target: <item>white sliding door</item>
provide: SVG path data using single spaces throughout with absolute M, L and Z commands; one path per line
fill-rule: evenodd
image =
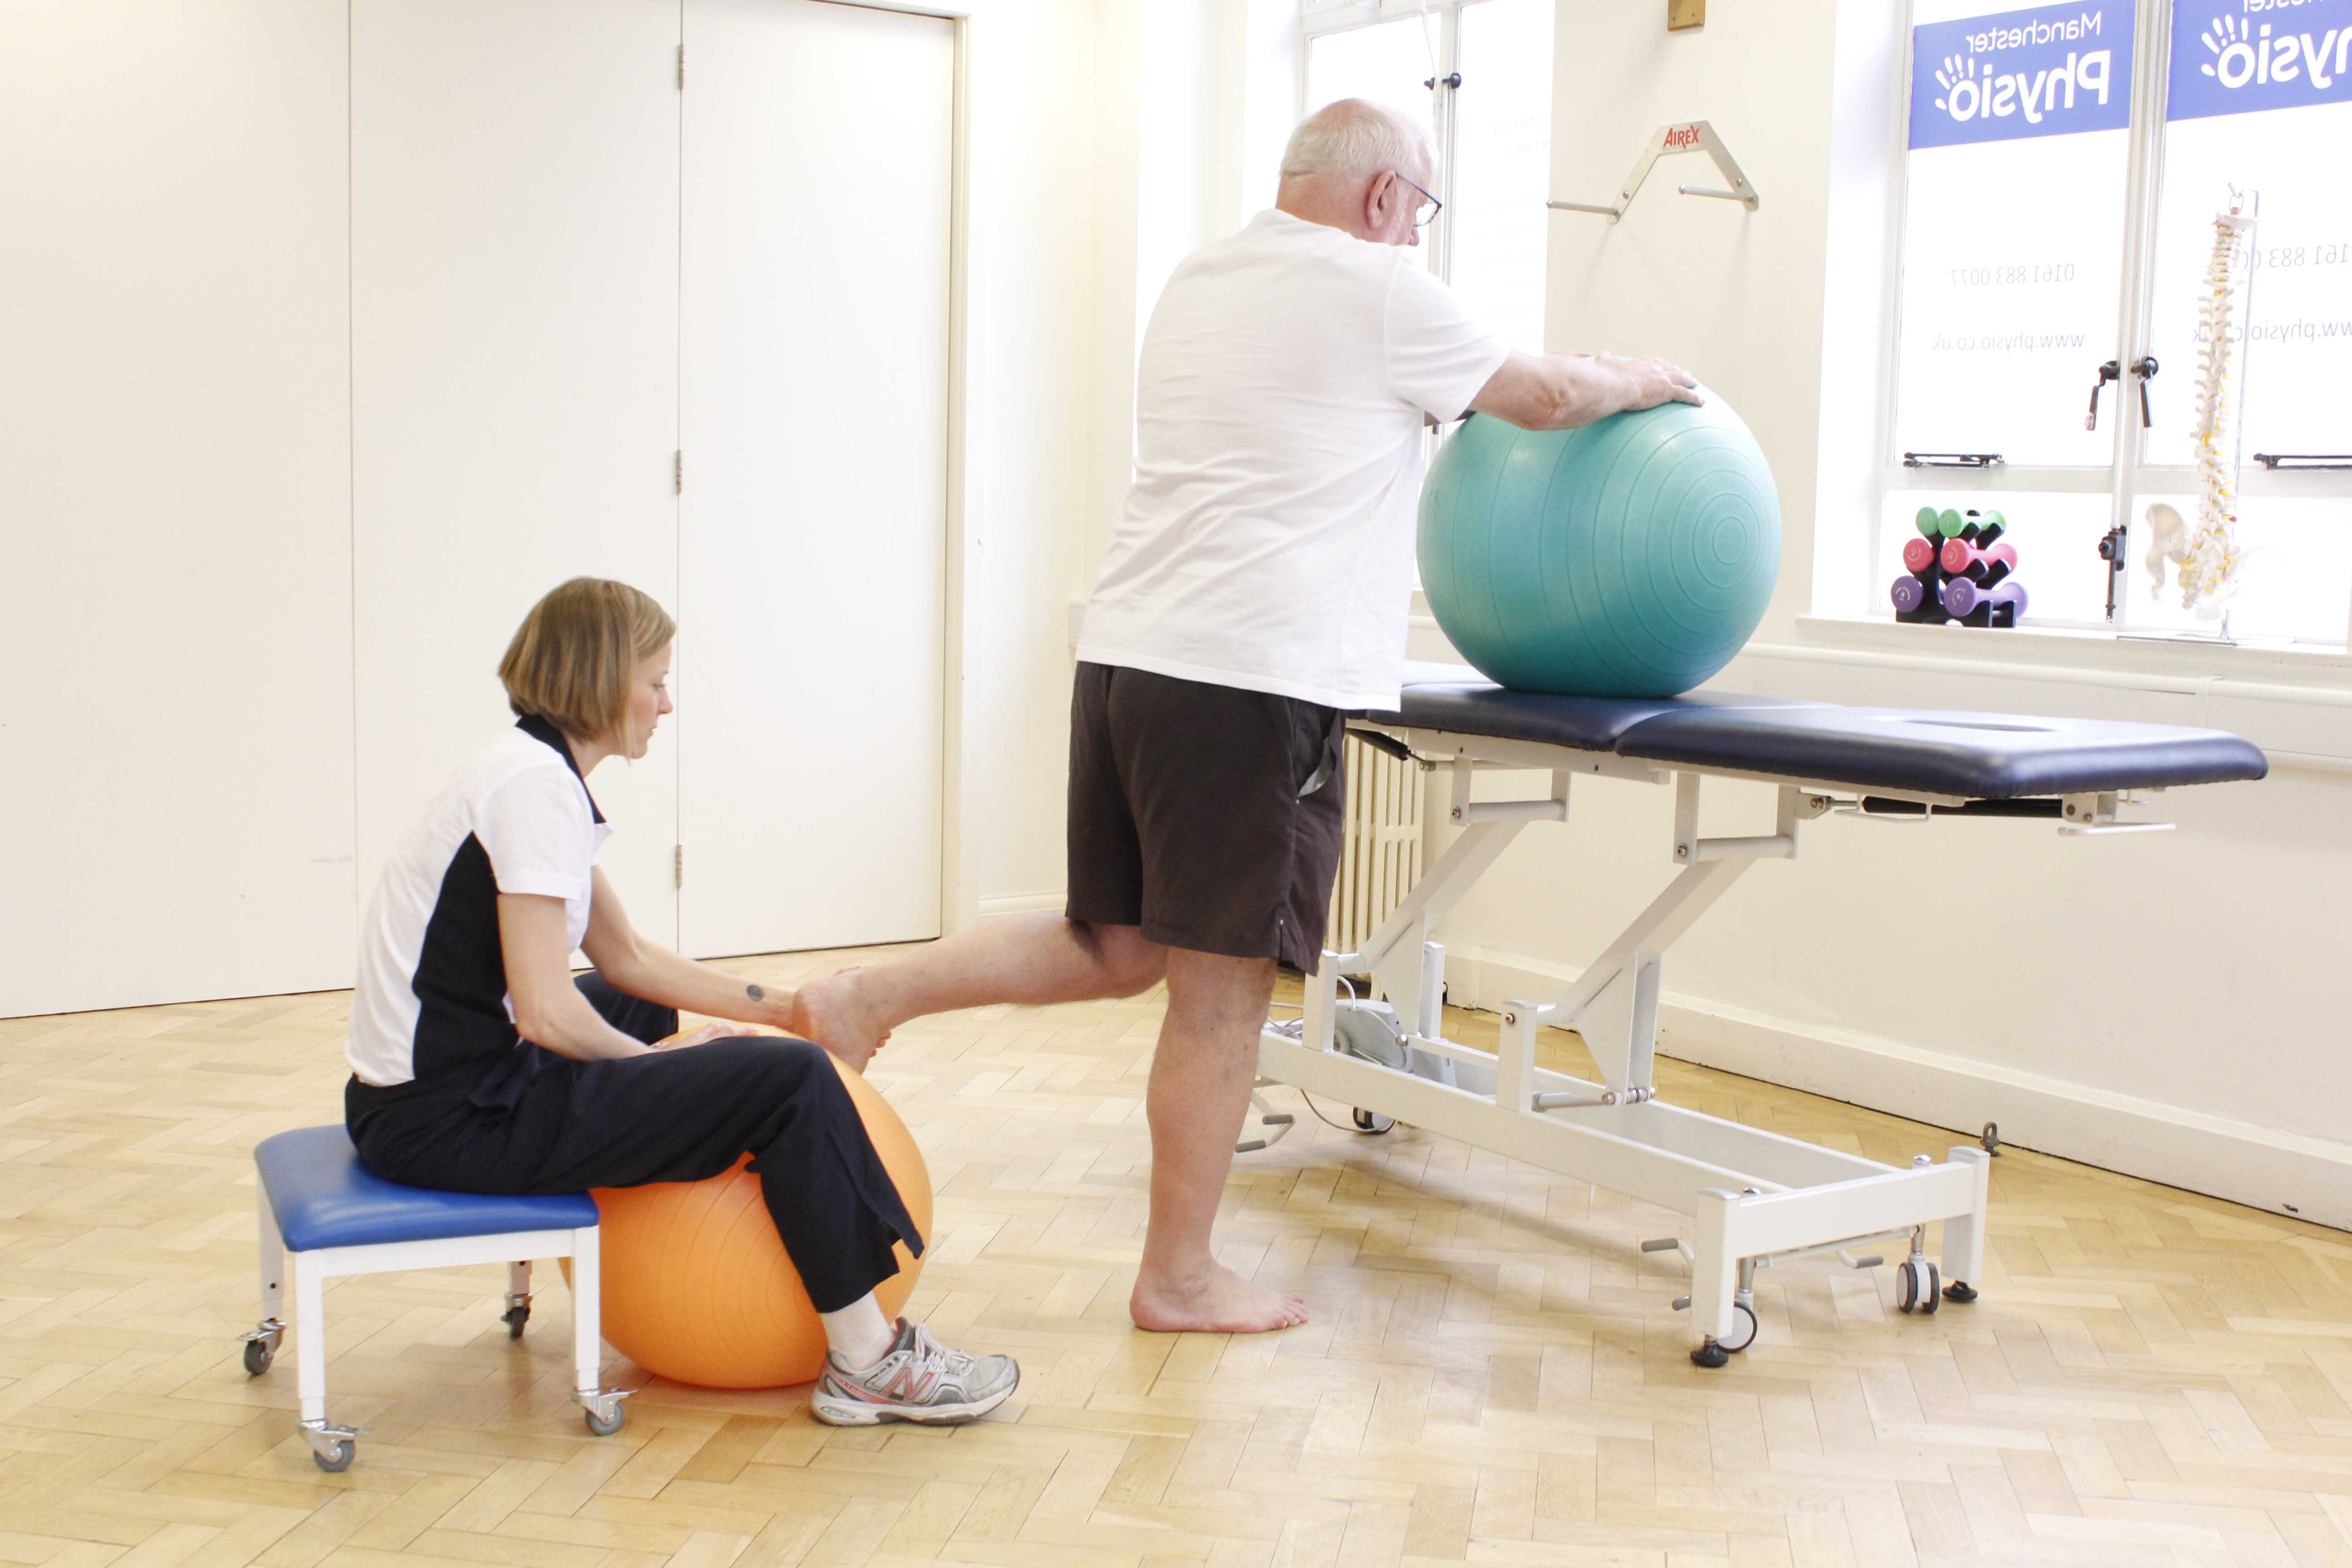
M 0 723 L 0 1016 L 346 985 L 353 955 L 344 8 L 307 0 L 86 0 L 9 7 L 0 47 L 0 578 L 12 668 Z
M 509 718 L 494 670 L 520 616 L 547 588 L 575 574 L 619 577 L 675 607 L 678 134 L 677 0 L 356 0 L 352 6 L 352 274 L 360 877 L 364 900 L 391 843 L 426 802 Z M 602 859 L 637 925 L 666 942 L 675 933 L 676 735 L 666 727 L 646 762 L 608 763 L 591 784 L 616 831 Z
M 708 955 L 930 937 L 940 932 L 950 255 L 955 41 L 948 21 L 808 0 L 686 0 L 683 264 L 680 711 L 681 935 L 688 951 Z

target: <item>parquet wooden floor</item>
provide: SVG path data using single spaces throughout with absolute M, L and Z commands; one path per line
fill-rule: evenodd
M 1894 1312 L 1891 1279 L 1809 1262 L 1759 1277 L 1759 1342 L 1718 1373 L 1687 1363 L 1675 1265 L 1633 1247 L 1675 1217 L 1407 1128 L 1370 1139 L 1305 1115 L 1286 1142 L 1237 1163 L 1221 1232 L 1229 1262 L 1307 1292 L 1315 1321 L 1280 1337 L 1147 1336 L 1123 1312 L 1144 1215 L 1143 1085 L 1160 1002 L 979 1011 L 903 1029 L 873 1074 L 921 1137 L 940 1191 L 934 1251 L 915 1303 L 949 1339 L 1021 1356 L 1025 1381 L 998 1418 L 962 1430 L 835 1432 L 812 1424 L 801 1391 L 723 1395 L 652 1382 L 617 1438 L 589 1438 L 567 1400 L 567 1303 L 550 1268 L 532 1334 L 511 1344 L 498 1320 L 499 1268 L 337 1280 L 328 1288 L 332 1414 L 373 1427 L 350 1472 L 321 1475 L 296 1435 L 292 1356 L 248 1382 L 232 1338 L 256 1318 L 250 1145 L 268 1132 L 339 1117 L 345 995 L 330 994 L 0 1022 L 0 1563 L 132 1568 L 487 1563 L 615 1568 L 920 1562 L 1250 1565 L 1423 1562 L 1654 1565 L 2107 1563 L 2332 1568 L 2352 1562 L 2352 1237 L 2013 1150 L 1994 1166 L 1991 1257 L 1979 1304 L 1916 1320 Z M 1948 1133 L 1663 1060 L 1660 1079 L 1682 1101 L 1889 1161 L 1947 1146 Z M 847 955 L 800 955 L 738 965 L 787 984 Z

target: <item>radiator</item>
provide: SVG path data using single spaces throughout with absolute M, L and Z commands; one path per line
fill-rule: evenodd
M 1423 772 L 1415 764 L 1394 757 L 1350 735 L 1346 739 L 1346 824 L 1342 852 L 1333 894 L 1326 947 L 1341 953 L 1359 952 L 1417 882 L 1423 866 Z

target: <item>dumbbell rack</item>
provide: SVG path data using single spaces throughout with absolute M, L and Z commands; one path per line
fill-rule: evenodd
M 1906 542 L 1906 575 L 1896 578 L 1889 590 L 1896 621 L 1906 624 L 1958 624 L 1981 628 L 2011 628 L 2025 604 L 2024 590 L 2013 574 L 2014 547 L 2002 547 L 2007 560 L 1985 562 L 1975 547 L 1993 545 L 2007 527 L 2000 512 L 1959 511 L 1922 507 L 1916 520 L 1918 537 Z M 1999 601 L 1978 597 L 1979 586 L 1990 589 L 2004 582 L 2013 585 L 2014 597 L 2004 595 Z M 1950 602 L 1956 596 L 1972 601 L 1956 613 Z M 1958 568 L 1950 564 L 1956 553 L 1964 561 Z M 1956 582 L 1967 585 L 1955 594 Z

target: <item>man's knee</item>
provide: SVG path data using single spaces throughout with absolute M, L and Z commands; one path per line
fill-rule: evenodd
M 1170 994 L 1170 1012 L 1192 1026 L 1213 1032 L 1229 1030 L 1255 1037 L 1265 1019 L 1279 968 L 1272 958 L 1248 959 L 1171 949 L 1165 961 Z
M 1129 998 L 1150 989 L 1164 977 L 1168 950 L 1144 938 L 1139 927 L 1069 921 L 1074 939 L 1092 955 L 1107 995 Z

